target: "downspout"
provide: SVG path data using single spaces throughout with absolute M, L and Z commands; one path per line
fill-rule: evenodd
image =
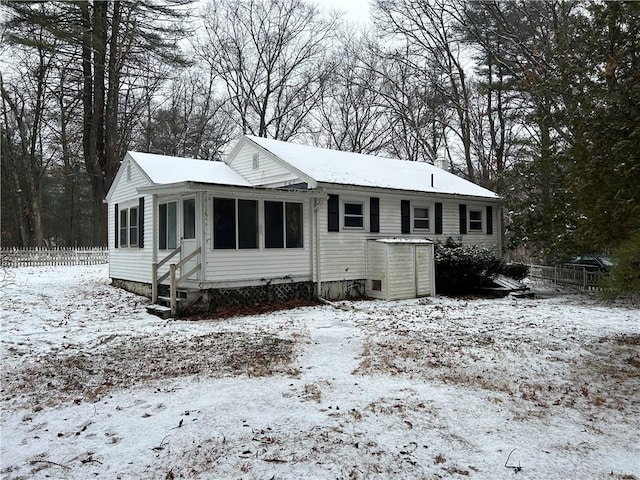
M 316 287 L 317 297 L 320 298 L 321 296 L 321 283 L 322 285 L 321 276 L 320 249 L 320 244 L 319 211 L 325 200 L 315 198 L 314 201 L 315 229 L 315 243 L 316 281 Z

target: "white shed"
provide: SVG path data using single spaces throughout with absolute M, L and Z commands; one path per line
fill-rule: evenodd
M 372 239 L 367 242 L 367 275 L 365 293 L 369 297 L 387 300 L 395 300 L 435 295 L 434 245 L 432 241 L 424 239 L 396 239 Z

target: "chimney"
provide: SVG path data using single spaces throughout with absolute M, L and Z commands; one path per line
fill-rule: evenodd
M 440 155 L 436 157 L 434 164 L 435 166 L 444 170 L 448 171 L 448 167 L 449 167 L 447 158 L 443 155 Z

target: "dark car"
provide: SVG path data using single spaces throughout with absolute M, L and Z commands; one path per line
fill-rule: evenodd
M 597 271 L 608 272 L 613 265 L 613 263 L 608 256 L 602 255 L 589 254 L 587 255 L 583 255 L 577 256 L 563 265 L 567 268 L 585 269 L 588 271 Z

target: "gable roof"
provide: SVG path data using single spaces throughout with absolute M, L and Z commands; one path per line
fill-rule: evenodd
M 152 184 L 161 185 L 185 182 L 195 182 L 237 186 L 252 186 L 249 182 L 224 162 L 201 160 L 130 151 L 127 154 L 146 176 Z
M 377 156 L 327 149 L 294 143 L 247 135 L 245 138 L 267 151 L 296 171 L 319 183 L 382 188 L 432 193 L 442 193 L 500 199 L 498 194 L 426 162 L 415 162 Z

